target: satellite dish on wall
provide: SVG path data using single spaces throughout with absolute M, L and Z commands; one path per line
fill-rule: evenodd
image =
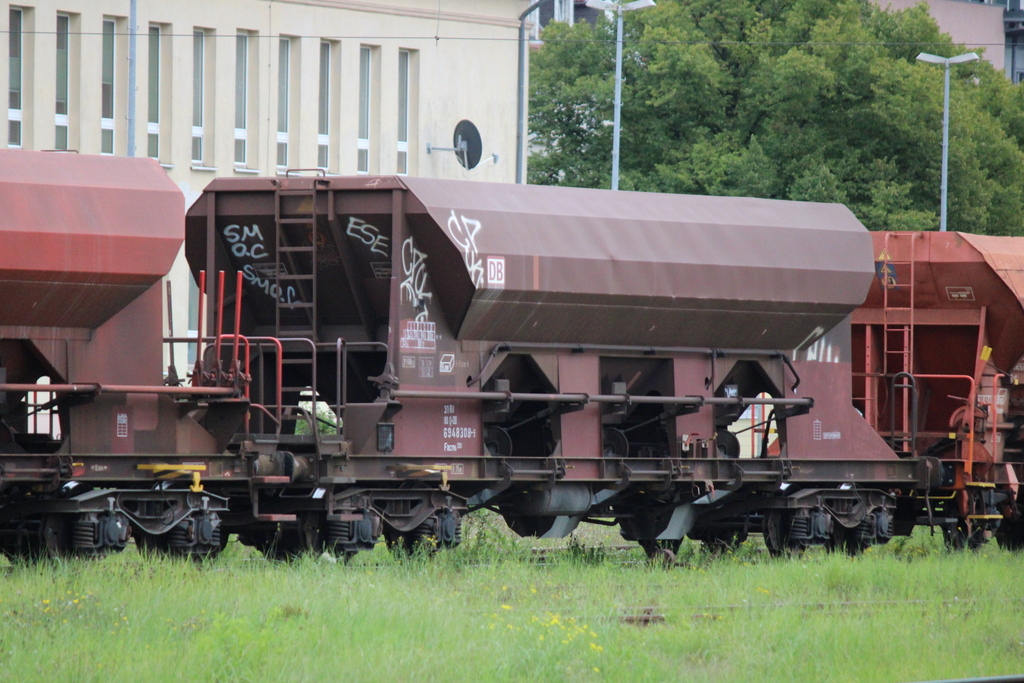
M 480 133 L 474 124 L 468 120 L 461 120 L 456 126 L 454 131 L 452 148 L 437 147 L 427 142 L 426 149 L 428 154 L 437 151 L 449 151 L 454 152 L 460 164 L 468 170 L 474 169 L 480 162 L 482 154 L 482 143 Z M 498 153 L 489 156 L 494 163 L 498 162 Z
M 470 120 L 462 120 L 456 125 L 453 136 L 453 144 L 459 161 L 467 170 L 475 168 L 479 164 L 482 153 L 482 141 L 477 127 Z

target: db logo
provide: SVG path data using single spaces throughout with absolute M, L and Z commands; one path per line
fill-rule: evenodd
M 504 288 L 505 284 L 505 261 L 504 257 L 487 257 L 487 283 L 489 288 Z

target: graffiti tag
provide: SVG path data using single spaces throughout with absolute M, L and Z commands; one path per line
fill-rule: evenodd
M 827 342 L 825 338 L 821 338 L 806 349 L 807 357 L 807 361 L 813 361 L 835 363 L 840 363 L 840 349 Z
M 378 228 L 355 217 L 350 217 L 347 229 L 346 234 L 356 239 L 369 247 L 371 252 L 385 256 L 389 256 L 390 238 L 380 234 Z
M 259 226 L 254 223 L 251 227 L 233 224 L 225 227 L 223 233 L 229 244 L 231 253 L 238 258 L 262 259 L 269 257 Z
M 280 288 L 276 282 L 269 278 L 263 277 L 257 273 L 252 264 L 247 264 L 242 268 L 243 278 L 249 283 L 269 296 L 276 299 L 282 303 L 291 304 L 299 300 L 295 288 L 291 286 Z
M 482 287 L 485 273 L 483 263 L 479 256 L 475 239 L 482 226 L 480 221 L 468 218 L 464 216 L 458 217 L 452 209 L 447 225 L 448 233 L 462 252 L 464 262 L 475 287 Z
M 400 286 L 403 298 L 407 297 L 416 309 L 421 309 L 414 320 L 422 322 L 430 320 L 426 302 L 432 300 L 432 293 L 427 290 L 427 272 L 425 266 L 427 255 L 415 248 L 412 236 L 403 241 L 402 250 L 402 266 L 405 277 Z

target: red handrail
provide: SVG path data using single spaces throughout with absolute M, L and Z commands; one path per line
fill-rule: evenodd
M 193 386 L 202 385 L 202 356 L 204 306 L 206 283 L 206 273 L 204 269 L 200 274 L 198 306 L 196 365 L 193 369 L 193 374 L 191 381 Z
M 220 385 L 221 369 L 221 341 L 223 334 L 223 318 L 224 294 L 225 272 L 223 270 L 218 272 L 218 290 L 217 294 L 218 298 L 217 307 L 217 329 L 215 337 L 215 370 L 216 376 L 215 383 Z
M 234 306 L 235 315 L 234 320 L 234 342 L 231 367 L 233 372 L 237 371 L 238 355 L 240 336 L 240 328 L 242 293 L 243 273 L 238 271 L 236 279 L 236 286 Z

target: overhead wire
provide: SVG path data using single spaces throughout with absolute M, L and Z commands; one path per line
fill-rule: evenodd
M 947 42 L 889 41 L 755 41 L 689 40 L 633 40 L 626 38 L 623 44 L 674 45 L 795 47 L 806 46 L 837 47 L 957 47 Z M 495 42 L 518 43 L 517 37 L 475 36 L 440 36 L 439 30 L 433 35 L 378 35 L 358 34 L 336 35 L 303 35 L 287 33 L 271 34 L 249 34 L 251 39 L 316 39 L 336 41 L 344 40 L 407 41 L 438 41 Z M 615 42 L 610 38 L 581 39 L 577 38 L 555 38 L 529 41 L 534 42 L 558 44 L 591 44 Z M 16 32 L 22 35 L 57 35 L 56 31 L 23 30 Z M 71 31 L 64 35 L 85 36 L 102 36 L 103 32 L 91 31 Z M 1006 47 L 1006 42 L 992 43 L 971 42 L 971 47 Z M 235 39 L 236 33 L 207 33 L 208 38 L 220 38 Z M 185 33 L 161 33 L 161 37 L 192 38 L 193 32 Z M 114 36 L 129 36 L 129 31 L 114 32 Z M 0 35 L 13 33 L 9 30 L 1 30 Z

